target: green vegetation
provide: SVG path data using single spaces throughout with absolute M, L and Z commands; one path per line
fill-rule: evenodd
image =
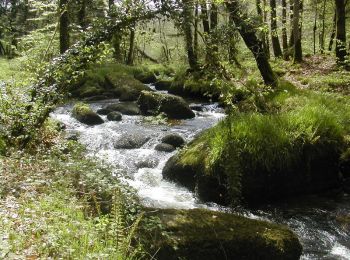
M 1 157 L 0 187 L 0 236 L 2 240 L 0 251 L 0 258 L 15 257 L 93 258 L 134 259 L 142 256 L 144 252 L 141 248 L 139 242 L 135 241 L 136 232 L 142 217 L 139 213 L 138 203 L 132 192 L 123 187 L 116 179 L 111 177 L 109 169 L 90 159 L 83 159 L 83 148 L 73 141 L 62 141 L 53 128 L 54 124 L 50 124 L 41 134 L 42 144 L 37 148 L 39 152 L 30 154 L 18 152 L 9 157 Z
M 342 155 L 349 146 L 348 142 L 350 114 L 350 100 L 346 97 L 334 94 L 325 94 L 306 91 L 300 91 L 296 93 L 289 93 L 285 90 L 277 94 L 270 95 L 270 100 L 265 104 L 272 110 L 268 113 L 248 112 L 244 113 L 236 112 L 229 116 L 218 125 L 205 133 L 182 151 L 174 166 L 164 171 L 166 175 L 172 171 L 179 175 L 184 174 L 175 167 L 190 167 L 194 176 L 189 187 L 200 186 L 200 181 L 204 182 L 212 177 L 216 179 L 216 183 L 224 183 L 228 198 L 220 203 L 237 203 L 241 200 L 253 204 L 293 195 L 320 191 L 339 186 L 338 166 Z M 204 199 L 210 192 L 205 184 L 199 192 Z M 185 177 L 169 175 L 169 178 L 182 182 Z M 223 192 L 220 188 L 218 192 Z

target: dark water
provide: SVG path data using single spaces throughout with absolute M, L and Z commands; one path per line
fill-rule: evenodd
M 123 116 L 122 122 L 110 122 L 104 117 L 105 123 L 97 126 L 85 126 L 71 117 L 72 104 L 58 108 L 51 116 L 66 124 L 68 132 L 78 133 L 80 142 L 86 145 L 90 156 L 96 157 L 105 163 L 112 165 L 115 170 L 114 174 L 136 189 L 141 200 L 147 206 L 166 208 L 182 208 L 187 209 L 199 207 L 204 207 L 216 210 L 221 210 L 215 205 L 206 205 L 199 202 L 194 194 L 184 188 L 163 179 L 161 172 L 166 162 L 174 153 L 155 152 L 154 148 L 166 134 L 175 132 L 181 135 L 188 141 L 192 140 L 196 134 L 212 126 L 225 116 L 216 104 L 208 104 L 203 106 L 203 112 L 196 112 L 195 119 L 185 120 L 173 125 L 151 123 L 141 116 Z M 331 198 L 316 196 L 268 206 L 258 210 L 250 211 L 247 216 L 253 218 L 263 219 L 287 225 L 296 232 L 304 248 L 302 259 L 350 259 L 350 232 L 349 227 L 339 221 L 343 216 L 350 215 L 350 195 L 339 198 Z M 135 134 L 148 135 L 151 139 L 139 149 L 115 149 L 113 143 L 124 134 Z M 110 103 L 119 102 L 116 100 L 92 103 L 92 108 L 96 110 Z M 147 167 L 139 166 L 150 160 Z

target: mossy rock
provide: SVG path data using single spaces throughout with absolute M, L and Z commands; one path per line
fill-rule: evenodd
M 121 76 L 116 74 L 114 75 L 107 75 L 106 78 L 106 84 L 111 90 L 115 95 L 115 97 L 118 97 L 120 101 L 136 101 L 140 95 L 141 91 L 147 90 L 150 91 L 150 88 L 146 86 L 139 81 L 129 76 Z
M 136 79 L 145 84 L 149 84 L 154 83 L 158 80 L 157 79 L 153 72 L 148 70 L 142 69 L 144 70 L 141 70 L 135 71 L 134 75 L 135 79 Z
M 174 95 L 158 93 L 154 92 L 146 91 L 142 91 L 140 96 L 138 100 L 138 104 L 139 104 L 141 112 L 146 115 L 150 114 L 150 113 L 154 114 L 154 112 L 161 113 L 161 112 L 165 113 L 168 118 L 173 119 L 187 119 L 195 117 L 194 112 L 190 109 L 189 105 L 185 101 L 185 100 L 180 97 Z
M 302 114 L 293 111 L 284 118 L 280 116 L 262 115 L 241 115 L 230 118 L 198 137 L 185 148 L 167 162 L 163 170 L 164 178 L 174 181 L 196 192 L 203 201 L 210 201 L 225 205 L 233 203 L 240 203 L 255 206 L 280 200 L 285 198 L 318 193 L 340 188 L 342 184 L 339 173 L 340 169 L 340 155 L 345 146 L 343 137 L 341 132 L 328 114 L 313 110 L 314 115 L 310 113 Z M 309 129 L 315 129 L 318 131 L 307 137 Z M 302 121 L 304 117 L 307 121 Z
M 145 239 L 150 245 L 152 251 L 156 252 L 156 258 L 160 260 L 180 259 L 199 260 L 234 259 L 275 259 L 291 260 L 300 258 L 302 251 L 302 247 L 295 234 L 286 227 L 279 225 L 261 221 L 249 219 L 241 216 L 225 213 L 215 212 L 203 209 L 184 210 L 166 209 L 161 209 L 157 210 L 152 210 L 149 214 L 159 218 L 163 228 L 155 232 L 145 234 Z
M 132 67 L 124 66 L 120 64 L 106 64 L 104 65 L 98 65 L 88 70 L 83 78 L 78 81 L 75 85 L 70 88 L 73 97 L 85 99 L 89 99 L 97 97 L 100 98 L 118 98 L 122 101 L 136 101 L 142 90 L 151 90 L 133 76 L 139 69 Z
M 73 108 L 72 112 L 72 116 L 80 122 L 89 125 L 96 125 L 104 123 L 103 119 L 96 113 L 92 111 L 92 110 L 89 105 L 82 103 L 77 103 Z
M 157 90 L 168 90 L 170 89 L 173 82 L 173 79 L 169 78 L 171 79 L 162 79 L 157 81 L 154 85 Z

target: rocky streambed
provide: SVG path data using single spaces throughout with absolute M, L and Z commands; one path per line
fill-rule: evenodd
M 186 115 L 183 120 L 167 115 L 174 119 L 165 124 L 161 116 L 155 116 L 154 109 L 162 104 L 162 111 L 165 115 L 170 111 L 176 110 L 176 106 L 169 109 L 166 103 L 169 99 L 162 97 L 160 103 L 156 100 L 158 93 L 148 92 L 142 95 L 145 100 L 142 105 L 122 102 L 118 99 L 114 99 L 90 102 L 90 112 L 99 116 L 93 123 L 82 123 L 83 120 L 72 113 L 74 104 L 70 104 L 57 108 L 51 116 L 65 124 L 69 138 L 78 140 L 87 147 L 88 155 L 98 158 L 103 162 L 113 166 L 114 175 L 135 188 L 144 207 L 155 209 L 169 232 L 174 235 L 172 240 L 161 236 L 152 243 L 159 249 L 160 259 L 191 257 L 188 259 L 234 259 L 232 257 L 250 259 L 297 259 L 301 253 L 301 246 L 293 233 L 283 226 L 270 223 L 275 222 L 289 226 L 297 235 L 303 246 L 303 259 L 348 259 L 350 255 L 350 228 L 344 221 L 350 212 L 349 199 L 343 198 L 330 207 L 325 206 L 333 203 L 331 199 L 322 198 L 323 203 L 310 205 L 297 203 L 289 205 L 277 205 L 244 213 L 247 218 L 223 212 L 228 210 L 211 203 L 202 203 L 193 192 L 175 183 L 163 179 L 162 172 L 167 161 L 176 153 L 176 149 L 183 145 L 180 139 L 186 142 L 193 140 L 198 134 L 214 125 L 225 117 L 224 111 L 216 103 L 194 103 L 190 105 L 191 109 L 179 107 L 184 104 L 176 98 L 179 110 Z M 178 143 L 171 143 L 165 140 L 174 139 L 174 135 Z

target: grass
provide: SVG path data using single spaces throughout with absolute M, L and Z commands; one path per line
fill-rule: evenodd
M 20 58 L 12 59 L 0 58 L 0 69 L 1 67 L 0 74 L 0 82 L 3 81 L 10 81 L 25 82 L 29 82 L 30 78 L 32 75 L 27 72 L 28 71 L 23 70 L 22 65 L 21 67 L 23 60 Z
M 265 99 L 267 111 L 259 112 L 249 111 L 241 112 L 235 111 L 215 127 L 209 130 L 196 140 L 186 149 L 181 152 L 180 161 L 183 165 L 191 165 L 196 169 L 204 169 L 204 174 L 221 179 L 225 176 L 232 201 L 240 200 L 243 192 L 245 197 L 250 196 L 259 201 L 258 191 L 254 194 L 247 194 L 243 186 L 253 185 L 254 189 L 260 185 L 260 181 L 266 183 L 262 186 L 273 193 L 278 192 L 280 176 L 289 176 L 290 180 L 300 175 L 301 182 L 309 179 L 313 180 L 327 176 L 328 172 L 332 172 L 335 179 L 339 171 L 338 167 L 341 157 L 347 150 L 350 131 L 350 101 L 348 97 L 336 94 L 296 90 L 288 86 L 281 91 L 270 93 Z M 323 164 L 326 159 L 327 165 Z

